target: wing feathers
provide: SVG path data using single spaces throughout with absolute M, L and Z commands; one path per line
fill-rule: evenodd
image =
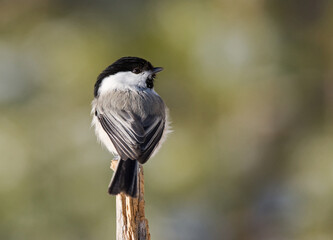
M 153 134 L 153 136 L 149 137 L 146 138 L 150 140 L 149 141 L 148 144 L 147 142 L 143 149 L 143 154 L 138 161 L 143 164 L 144 163 L 148 160 L 151 155 L 161 139 L 161 138 L 163 134 L 165 124 L 163 120 L 163 124 L 161 121 L 158 125 L 156 130 L 152 132 Z
M 144 119 L 142 119 L 134 114 L 124 111 L 101 113 L 97 110 L 97 116 L 103 128 L 110 138 L 118 153 L 122 159 L 128 159 L 137 160 L 141 163 L 145 163 L 148 159 L 158 144 L 163 134 L 165 124 L 165 120 L 161 116 L 151 115 Z M 143 128 L 145 124 L 147 127 Z
M 122 135 L 116 129 L 112 123 L 113 122 L 107 121 L 101 114 L 99 117 L 99 121 L 100 121 L 103 128 L 108 135 L 113 144 L 121 158 L 124 159 L 129 158 L 134 159 L 139 155 L 134 152 L 135 147 L 131 146 L 130 147 L 130 143 L 126 142 L 127 141 L 120 137 L 118 137 Z

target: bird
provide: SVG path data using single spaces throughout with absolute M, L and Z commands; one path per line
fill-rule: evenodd
M 98 75 L 97 80 L 94 86 L 94 98 L 92 102 L 92 125 L 95 129 L 95 133 L 98 139 L 114 157 L 117 161 L 117 165 L 110 182 L 108 189 L 108 193 L 112 195 L 123 193 L 128 196 L 135 198 L 138 194 L 138 176 L 139 164 L 144 164 L 159 150 L 167 135 L 170 131 L 170 127 L 168 109 L 161 97 L 154 91 L 154 85 L 156 74 L 162 71 L 163 67 L 155 67 L 148 61 L 142 58 L 136 57 L 122 57 L 113 63 Z

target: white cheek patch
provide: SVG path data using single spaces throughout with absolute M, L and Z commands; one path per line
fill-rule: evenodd
M 119 72 L 113 75 L 111 75 L 103 79 L 102 83 L 99 89 L 99 94 L 102 94 L 101 95 L 105 93 L 116 89 L 120 90 L 129 89 L 136 90 L 142 88 L 146 88 L 146 80 L 147 78 L 151 73 L 147 71 L 137 74 L 127 71 L 129 72 Z

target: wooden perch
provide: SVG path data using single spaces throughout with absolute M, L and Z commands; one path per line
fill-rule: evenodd
M 139 166 L 138 183 L 138 197 L 136 198 L 129 197 L 122 193 L 116 196 L 116 213 L 117 221 L 116 240 L 151 240 L 149 230 L 148 221 L 145 217 L 145 212 L 144 189 L 144 176 L 143 169 L 142 165 Z M 111 162 L 111 169 L 115 170 L 117 165 L 117 161 L 113 160 Z

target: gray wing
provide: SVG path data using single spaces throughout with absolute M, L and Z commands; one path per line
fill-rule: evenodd
M 142 119 L 133 113 L 122 110 L 121 111 L 106 113 L 105 112 L 101 113 L 95 112 L 103 128 L 111 140 L 120 157 L 125 160 L 128 159 L 136 160 L 143 164 L 148 160 L 162 137 L 165 125 L 165 120 L 163 117 L 156 115 L 149 115 L 144 119 Z

